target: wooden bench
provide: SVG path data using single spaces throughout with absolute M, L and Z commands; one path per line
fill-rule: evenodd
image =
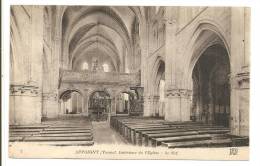
M 35 134 L 34 136 L 49 137 L 69 137 L 73 136 L 71 137 L 76 136 L 92 136 L 92 133 L 90 132 L 88 133 L 64 133 L 66 134 L 62 133 L 57 133 L 59 134 L 55 133 L 54 134 L 50 133 L 45 133 Z
M 39 132 L 43 130 L 44 129 L 13 129 L 9 130 L 9 132 Z
M 50 126 L 46 125 L 25 125 L 21 126 L 17 125 L 10 125 L 9 127 L 10 131 L 12 129 L 42 129 L 47 127 L 51 127 Z
M 150 119 L 149 118 L 143 119 L 140 118 L 136 119 L 118 118 L 113 117 L 112 120 L 113 127 L 123 136 L 130 142 L 131 142 L 134 144 L 136 144 L 136 137 L 138 137 L 138 135 L 139 131 L 154 130 L 164 130 L 172 128 L 179 128 L 188 127 L 196 125 L 201 125 L 201 123 L 193 122 L 168 122 L 164 120 Z
M 47 129 L 43 129 L 43 131 L 87 131 L 85 132 L 92 130 L 91 128 L 72 128 L 74 129 L 68 128 L 45 128 Z
M 93 139 L 92 124 L 88 122 L 62 122 L 50 121 L 52 122 L 46 122 L 42 125 L 38 125 L 10 126 L 9 131 L 9 141 L 12 142 L 27 142 L 39 144 L 44 145 L 69 146 L 80 146 L 78 145 L 87 146 L 92 145 L 94 144 Z
M 197 141 L 193 141 L 179 142 L 169 143 L 163 142 L 162 145 L 163 146 L 170 148 L 182 148 L 189 147 L 187 148 L 196 147 L 224 147 L 222 146 L 227 147 L 231 146 L 232 142 L 232 140 L 230 139 L 222 139 L 218 140 L 209 140 Z
M 18 142 L 23 141 L 23 138 L 25 137 L 21 136 L 9 136 L 9 141 L 12 142 Z
M 153 132 L 158 131 L 160 133 L 169 132 L 169 130 L 176 132 L 179 131 L 190 131 L 199 130 L 197 129 L 207 127 L 203 126 L 203 127 L 198 126 L 180 125 L 171 126 L 163 125 L 165 126 L 157 127 L 150 127 L 136 128 L 132 128 L 131 131 L 131 142 L 135 144 L 141 145 L 143 141 L 142 140 L 143 134 L 141 133 L 149 132 Z
M 206 125 L 200 122 L 189 122 L 191 121 L 183 122 L 169 122 L 161 119 L 149 118 L 145 118 L 137 117 L 139 118 L 131 117 L 130 118 L 124 117 L 112 117 L 110 123 L 112 128 L 118 132 L 126 139 L 133 144 L 148 146 L 146 145 L 155 146 L 169 144 L 173 143 L 172 147 L 189 147 L 203 146 L 207 147 L 216 146 L 230 146 L 230 139 L 232 145 L 246 145 L 249 141 L 249 139 L 239 137 L 240 139 L 233 137 L 229 137 L 230 129 L 222 126 L 216 126 Z
M 187 141 L 204 140 L 211 139 L 212 136 L 209 134 L 205 134 L 203 135 L 193 135 L 179 136 L 173 137 L 157 138 L 151 138 L 149 142 L 149 146 L 157 146 L 161 145 L 162 142 L 174 142 Z
M 236 147 L 239 146 L 249 146 L 249 137 L 243 136 L 241 137 L 232 137 L 232 146 Z
M 161 121 L 157 122 L 153 120 L 153 122 L 143 123 L 144 122 L 140 123 L 126 123 L 121 125 L 121 134 L 124 136 L 128 136 L 128 133 L 130 136 L 130 131 L 127 130 L 129 130 L 139 128 L 158 127 L 169 127 L 173 126 L 184 127 L 190 125 L 191 127 L 191 124 L 189 123 L 182 123 L 180 126 L 180 123 L 172 123 L 166 124 L 165 121 Z M 193 124 L 192 126 L 194 126 Z
M 73 136 L 67 137 L 47 137 L 37 136 L 34 136 L 30 137 L 26 137 L 22 140 L 27 142 L 29 142 L 27 141 L 31 142 L 48 141 L 52 142 L 53 141 L 92 141 L 93 139 L 93 137 L 91 136 L 75 136 L 71 137 Z
M 112 123 L 115 130 L 116 129 L 119 133 L 123 133 L 123 125 L 132 124 L 143 124 L 154 123 L 163 122 L 163 120 L 148 119 L 131 119 L 133 118 L 128 119 L 124 119 L 118 118 L 120 119 L 114 118 L 112 118 L 112 121 L 115 121 Z
M 144 135 L 142 140 L 142 144 L 146 146 L 149 144 L 149 139 L 156 138 L 161 138 L 177 136 L 194 135 L 207 134 L 211 134 L 216 137 L 216 136 L 220 136 L 219 134 L 225 134 L 230 132 L 230 130 L 220 130 L 214 131 L 216 130 L 210 130 L 200 131 L 196 129 L 197 130 L 184 131 L 186 130 L 178 130 L 180 131 L 176 130 L 175 132 L 169 132 L 171 133 L 167 132 L 166 133 L 160 132 L 162 133 L 142 134 Z M 212 134 L 218 134 L 215 136 L 216 135 L 214 135 Z
M 90 146 L 94 145 L 94 141 L 59 141 L 51 142 L 47 142 L 41 141 L 43 142 L 39 142 L 38 145 L 43 145 L 58 146 Z
M 92 132 L 92 130 L 70 130 L 72 131 L 68 130 L 66 131 L 62 131 L 58 130 L 60 131 L 42 131 L 39 133 L 44 134 L 48 133 L 51 134 L 58 134 L 73 133 L 81 133 Z
M 142 122 L 141 123 L 135 122 L 128 123 L 130 122 L 122 123 L 120 123 L 119 128 L 116 130 L 118 130 L 120 134 L 124 135 L 127 134 L 127 129 L 130 127 L 146 126 L 157 126 L 162 124 L 158 123 L 156 124 L 155 122 L 151 121 L 147 121 L 146 123 Z

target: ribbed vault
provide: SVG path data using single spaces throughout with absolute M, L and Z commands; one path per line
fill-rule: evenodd
M 131 68 L 133 53 L 133 37 L 132 30 L 137 19 L 140 25 L 144 19 L 143 14 L 145 13 L 144 8 L 138 7 L 124 7 L 116 6 L 118 7 L 100 6 L 69 6 L 64 11 L 62 19 L 62 62 L 65 67 L 72 70 L 74 65 L 80 65 L 79 63 L 87 60 L 92 61 L 88 56 L 98 55 L 99 57 L 104 54 L 104 59 L 110 58 L 111 66 L 117 71 L 124 72 L 126 68 Z

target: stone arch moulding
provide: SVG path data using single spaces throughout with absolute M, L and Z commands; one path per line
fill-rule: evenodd
M 88 94 L 89 94 L 88 97 L 88 102 L 90 98 L 93 94 L 93 93 L 97 92 L 102 91 L 109 95 L 111 100 L 113 98 L 113 94 L 112 93 L 109 89 L 100 87 L 101 88 L 95 88 L 90 90 Z
M 185 57 L 184 64 L 187 64 L 184 66 L 189 66 L 185 69 L 184 76 L 181 84 L 185 86 L 184 88 L 192 89 L 192 83 L 191 78 L 193 69 L 195 65 L 199 58 L 205 50 L 211 46 L 218 44 L 223 46 L 226 50 L 228 55 L 230 66 L 231 71 L 232 69 L 232 65 L 230 61 L 230 45 L 227 40 L 224 36 L 224 32 L 220 26 L 218 24 L 211 20 L 201 20 L 197 22 L 197 23 L 190 38 L 191 38 L 187 44 L 186 50 L 183 57 Z M 198 42 L 198 41 L 205 31 L 211 32 L 213 34 L 202 40 L 202 42 Z M 206 41 L 209 40 L 210 38 L 210 41 Z M 214 38 L 211 37 L 213 36 Z
M 158 72 L 159 69 L 161 64 L 164 63 L 165 65 L 165 61 L 163 57 L 159 55 L 155 58 L 154 64 L 153 62 L 153 67 L 151 71 L 151 79 L 152 83 L 156 83 Z M 156 88 L 156 84 L 153 84 L 154 87 L 152 89 L 154 94 L 156 94 L 155 90 Z
M 117 96 L 118 96 L 122 93 L 126 93 L 130 95 L 130 96 L 134 98 L 134 97 L 138 95 L 132 92 L 128 89 L 121 89 L 123 90 L 119 90 L 116 95 Z
M 65 88 L 67 89 L 63 89 L 59 91 L 59 95 L 57 96 L 59 96 L 59 100 L 61 100 L 62 96 L 67 92 L 69 91 L 73 91 L 78 92 L 83 98 L 84 94 L 83 91 L 79 89 L 75 88 Z

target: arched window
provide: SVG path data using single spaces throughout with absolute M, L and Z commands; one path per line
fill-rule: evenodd
M 88 63 L 86 62 L 84 62 L 82 66 L 82 70 L 88 70 Z
M 104 72 L 109 72 L 109 68 L 108 64 L 103 64 L 103 68 Z

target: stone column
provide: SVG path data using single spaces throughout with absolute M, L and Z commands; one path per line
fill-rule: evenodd
M 88 106 L 89 104 L 89 90 L 88 89 L 84 89 L 83 95 L 82 98 L 83 96 L 82 110 L 82 115 L 85 116 L 89 116 Z
M 231 78 L 231 98 L 230 117 L 230 121 L 231 133 L 235 135 L 244 136 L 248 136 L 249 134 L 249 85 L 250 79 L 249 72 L 240 72 L 242 73 L 238 73 L 235 77 Z
M 64 102 L 61 100 L 58 101 L 59 105 L 59 111 L 58 115 L 59 115 L 63 114 L 64 110 Z
M 167 34 L 165 38 L 165 87 L 166 91 L 165 106 L 165 119 L 169 121 L 190 121 L 190 116 L 191 98 L 190 100 L 191 90 L 183 89 L 181 83 L 180 85 L 180 80 L 182 80 L 182 75 L 181 70 L 182 66 L 178 63 L 181 62 L 181 58 L 177 54 L 177 45 L 176 38 L 177 26 L 177 22 L 174 13 L 174 8 L 170 7 L 166 7 L 165 16 L 164 15 L 165 33 Z
M 41 104 L 40 96 L 40 91 L 38 87 L 34 85 L 11 85 L 10 88 L 10 113 L 9 118 L 10 116 L 10 122 L 9 120 L 10 125 L 22 125 L 40 123 L 41 121 L 41 108 L 39 104 Z
M 165 102 L 163 101 L 159 101 L 159 117 L 164 117 L 165 113 L 164 114 L 165 108 Z
M 119 94 L 118 98 L 117 102 L 118 100 L 118 108 L 119 106 L 118 110 L 119 112 L 123 112 L 123 108 L 124 110 L 123 105 L 123 100 Z
M 149 20 L 147 20 L 143 22 L 140 22 L 140 38 L 141 56 L 141 85 L 144 89 L 143 90 L 143 116 L 147 117 L 151 116 L 151 106 L 149 84 L 149 67 L 151 66 L 147 65 L 147 59 L 149 56 L 149 29 L 148 31 L 149 24 Z
M 116 100 L 116 96 L 111 96 L 111 114 L 112 116 L 116 115 L 116 108 L 117 110 L 116 106 L 116 102 L 117 104 Z
M 76 107 L 76 113 L 80 112 L 79 111 L 79 101 L 78 103 L 79 97 L 78 98 L 79 94 L 77 92 L 76 97 L 76 105 L 77 109 Z
M 230 78 L 231 90 L 230 113 L 230 121 L 231 133 L 235 135 L 239 135 L 248 136 L 249 134 L 249 84 L 250 80 L 249 65 L 250 65 L 249 60 L 249 43 L 248 24 L 247 24 L 249 17 L 250 13 L 247 8 L 232 8 L 231 11 L 231 51 L 230 49 L 231 57 L 231 80 Z
M 141 53 L 141 85 L 142 87 L 146 87 L 148 82 L 147 77 L 146 79 L 147 75 L 147 57 L 149 57 L 149 53 L 148 48 L 149 50 L 148 35 L 148 22 L 141 22 L 140 27 L 140 37 Z
M 143 116 L 145 117 L 149 117 L 153 115 L 153 111 L 151 110 L 153 110 L 153 106 L 152 101 L 152 99 L 153 101 L 152 96 L 147 96 L 149 95 L 143 97 L 144 99 L 144 111 Z
M 83 114 L 84 110 L 85 106 L 84 108 L 84 96 L 81 96 L 81 114 Z
M 209 94 L 210 100 L 208 106 L 209 106 L 208 111 L 209 111 L 208 118 L 208 124 L 213 124 L 214 122 L 214 115 L 213 110 L 214 112 L 214 106 L 212 93 L 212 89 L 213 88 L 209 87 Z
M 159 116 L 159 102 L 160 96 L 156 95 L 154 96 L 153 97 L 153 109 L 154 107 L 153 111 L 153 115 L 155 116 Z
M 59 113 L 58 104 L 58 98 L 56 93 L 43 93 L 42 96 L 42 101 L 43 105 L 42 109 L 43 113 L 43 117 L 50 118 L 54 118 L 58 117 Z
M 24 77 L 23 79 L 19 78 L 15 78 L 14 79 L 10 86 L 10 124 L 24 125 L 27 124 L 41 123 L 42 109 L 42 66 L 43 44 L 43 6 L 29 6 L 26 15 L 23 10 L 19 10 L 20 7 L 14 8 L 15 12 L 21 12 L 15 16 L 17 20 L 23 20 L 22 25 L 17 27 L 20 27 L 19 32 L 21 36 L 21 40 L 16 43 L 17 47 L 22 48 L 21 52 L 15 52 L 20 55 L 14 55 L 17 57 L 21 57 L 22 61 L 17 63 L 22 65 L 17 68 L 25 68 L 25 74 L 18 77 Z M 25 82 L 14 83 L 18 80 L 24 80 Z M 30 17 L 23 18 L 25 15 Z M 17 22 L 18 24 L 22 22 Z
M 191 90 L 179 89 L 167 89 L 166 92 L 166 103 L 165 116 L 165 120 L 172 121 L 189 121 L 190 119 L 191 98 L 191 94 L 192 94 Z

